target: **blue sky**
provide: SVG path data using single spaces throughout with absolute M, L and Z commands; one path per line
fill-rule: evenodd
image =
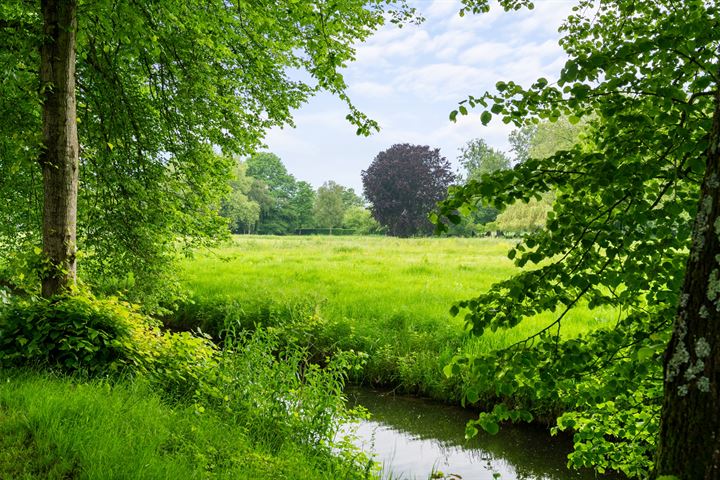
M 272 129 L 264 140 L 268 150 L 278 154 L 292 175 L 317 187 L 329 179 L 362 192 L 360 172 L 369 166 L 376 154 L 396 143 L 414 143 L 440 148 L 442 154 L 455 165 L 459 147 L 472 138 L 480 137 L 496 148 L 508 151 L 507 137 L 512 127 L 495 120 L 485 127 L 479 122 L 479 113 L 459 118 L 456 124 L 449 122 L 448 115 L 466 95 L 478 95 L 492 88 L 498 80 L 513 80 L 526 86 L 539 77 L 556 79 L 566 58 L 558 43 L 558 27 L 571 11 L 574 0 L 536 0 L 533 11 L 505 12 L 496 5 L 487 14 L 459 16 L 460 2 L 455 0 L 418 0 L 411 2 L 427 20 L 419 26 L 409 25 L 400 29 L 392 25 L 385 26 L 366 42 L 357 46 L 357 58 L 344 73 L 352 100 L 358 108 L 380 123 L 381 131 L 369 137 L 356 137 L 354 127 L 344 119 L 348 112 L 343 104 L 331 95 L 320 94 L 294 113 L 296 128 Z

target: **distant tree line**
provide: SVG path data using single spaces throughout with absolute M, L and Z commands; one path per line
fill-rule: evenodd
M 461 170 L 454 173 L 450 163 L 437 148 L 407 144 L 396 144 L 378 154 L 362 174 L 364 199 L 352 189 L 330 180 L 315 190 L 309 183 L 297 180 L 286 168 L 278 156 L 271 153 L 259 153 L 237 163 L 230 184 L 230 191 L 223 201 L 219 212 L 226 218 L 232 233 L 276 234 L 386 234 L 403 237 L 432 235 L 434 228 L 428 218 L 438 202 L 444 199 L 452 186 L 473 182 L 482 183 L 484 176 L 499 171 L 508 170 L 530 158 L 545 158 L 560 150 L 570 148 L 578 142 L 584 126 L 561 118 L 554 122 L 544 122 L 517 130 L 510 134 L 511 154 L 490 147 L 482 138 L 471 139 L 461 148 L 457 159 Z M 477 204 L 465 215 L 457 215 L 458 223 L 450 226 L 447 234 L 454 236 L 479 236 L 492 234 L 515 236 L 543 228 L 555 199 L 555 193 L 549 190 L 540 197 L 514 203 L 500 211 L 492 205 Z
M 220 214 L 227 219 L 231 233 L 283 235 L 301 233 L 331 233 L 335 230 L 343 230 L 347 233 L 364 234 L 381 233 L 382 229 L 365 207 L 365 201 L 351 188 L 345 187 L 333 181 L 326 182 L 316 190 L 307 182 L 298 180 L 289 173 L 279 157 L 271 153 L 258 153 L 243 161 L 238 161 L 230 181 L 230 191 L 221 204 Z

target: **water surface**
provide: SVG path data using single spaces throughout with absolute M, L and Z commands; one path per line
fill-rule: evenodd
M 577 472 L 566 468 L 566 457 L 571 448 L 570 440 L 565 437 L 551 437 L 546 429 L 533 426 L 506 426 L 495 436 L 481 432 L 477 438 L 465 441 L 464 426 L 468 420 L 477 417 L 474 413 L 463 409 L 417 398 L 360 388 L 352 388 L 346 391 L 351 404 L 364 406 L 372 415 L 371 420 L 362 422 L 357 429 L 358 443 L 365 451 L 374 452 L 376 460 L 383 463 L 383 472 L 392 474 L 394 480 L 427 479 L 432 472 L 442 472 L 447 476 L 454 474 L 464 480 L 492 480 L 496 479 L 549 480 L 589 479 L 600 478 L 590 471 Z

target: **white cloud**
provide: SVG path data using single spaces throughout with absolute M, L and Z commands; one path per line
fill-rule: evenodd
M 418 9 L 422 15 L 431 21 L 451 15 L 458 15 L 461 5 L 459 1 L 453 0 L 433 0 L 428 7 L 419 6 Z
M 408 92 L 427 101 L 445 101 L 452 102 L 460 100 L 476 90 L 477 86 L 487 84 L 491 79 L 487 70 L 465 65 L 449 63 L 435 63 L 407 70 L 396 78 L 396 90 Z
M 486 65 L 492 62 L 504 59 L 514 52 L 514 47 L 507 43 L 493 42 L 484 42 L 476 45 L 466 50 L 460 55 L 458 60 L 463 64 L 482 65 Z
M 350 93 L 369 97 L 384 97 L 392 95 L 396 93 L 395 89 L 391 85 L 370 81 L 366 81 L 362 82 L 353 82 L 350 87 Z
M 347 112 L 341 102 L 322 94 L 296 114 L 297 129 L 272 130 L 266 142 L 271 150 L 279 154 L 293 174 L 318 186 L 329 178 L 361 190 L 360 171 L 366 168 L 377 153 L 396 143 L 410 142 L 438 147 L 448 159 L 454 160 L 459 147 L 472 138 L 480 137 L 496 148 L 508 151 L 507 135 L 514 129 L 495 118 L 488 126 L 481 125 L 478 111 L 451 124 L 447 117 L 459 100 L 491 90 L 498 80 L 513 80 L 525 86 L 542 76 L 554 81 L 566 59 L 559 45 L 557 29 L 575 2 L 570 0 L 536 0 L 534 11 L 505 12 L 495 4 L 489 13 L 462 17 L 457 14 L 461 7 L 459 0 L 416 0 L 420 11 L 428 20 L 423 24 L 406 26 L 401 29 L 391 25 L 385 26 L 365 43 L 357 47 L 357 59 L 345 73 L 351 97 L 356 106 L 380 123 L 382 131 L 368 138 L 356 136 L 354 127 L 344 119 Z

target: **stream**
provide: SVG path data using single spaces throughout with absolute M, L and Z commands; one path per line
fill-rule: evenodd
M 351 405 L 363 405 L 371 414 L 371 419 L 360 423 L 356 432 L 356 444 L 366 452 L 375 454 L 375 460 L 383 463 L 383 478 L 395 480 L 426 480 L 434 472 L 439 472 L 437 478 L 472 480 L 515 480 L 555 480 L 600 478 L 590 471 L 577 472 L 566 468 L 566 455 L 572 448 L 568 437 L 551 437 L 546 429 L 530 425 L 506 425 L 494 436 L 481 432 L 473 440 L 465 441 L 464 430 L 467 420 L 477 417 L 474 413 L 460 408 L 414 397 L 404 396 L 362 388 L 349 388 L 346 393 Z

